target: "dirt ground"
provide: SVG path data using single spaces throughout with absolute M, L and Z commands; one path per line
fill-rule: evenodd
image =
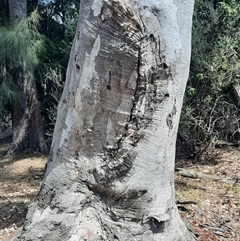
M 7 143 L 0 138 L 0 241 L 5 241 L 12 237 L 17 229 L 19 227 L 23 224 L 29 204 L 34 200 L 40 188 L 41 181 L 43 176 L 43 173 L 47 159 L 47 157 L 36 153 L 25 152 L 15 157 L 5 157 L 6 154 L 9 147 L 9 139 L 4 139 Z
M 238 148 L 227 147 L 223 149 L 212 149 L 211 153 L 205 154 L 202 159 L 194 163 L 188 160 L 180 160 L 176 162 L 176 166 L 195 171 L 212 176 L 216 176 L 226 180 L 233 181 L 233 185 L 223 183 L 209 179 L 193 179 L 180 176 L 177 172 L 175 175 L 176 199 L 180 201 L 178 207 L 181 215 L 185 222 L 189 225 L 189 229 L 197 236 L 199 241 L 218 241 L 222 240 L 231 241 L 240 241 L 240 149 Z M 185 203 L 189 202 L 191 204 L 180 204 L 185 201 Z
M 176 197 L 180 213 L 190 230 L 197 236 L 199 241 L 218 241 L 222 240 L 233 241 L 240 241 L 240 180 L 240 150 L 232 148 L 215 150 L 213 154 L 207 156 L 200 161 L 178 160 L 176 164 L 179 167 L 221 177 L 235 181 L 236 185 L 231 185 L 208 179 L 192 179 L 180 176 L 177 172 L 175 179 L 176 193 Z M 17 228 L 23 224 L 28 206 L 35 198 L 39 190 L 47 157 L 34 153 L 23 153 L 13 158 L 9 157 L 5 157 L 9 144 L 0 141 L 0 241 L 5 241 L 13 236 Z

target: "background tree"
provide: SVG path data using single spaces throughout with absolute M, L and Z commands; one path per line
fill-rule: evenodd
M 50 146 L 53 131 L 56 119 L 56 108 L 61 95 L 64 80 L 72 41 L 75 33 L 75 29 L 78 13 L 77 5 L 76 1 L 68 1 L 61 5 L 58 1 L 47 2 L 46 1 L 27 1 L 28 8 L 28 12 L 33 13 L 26 23 L 20 23 L 9 30 L 7 18 L 9 14 L 8 7 L 8 2 L 1 2 L 0 8 L 1 14 L 1 24 L 2 28 L 0 29 L 2 38 L 2 52 L 1 56 L 2 64 L 8 63 L 5 67 L 2 65 L 2 79 L 0 82 L 3 93 L 0 99 L 0 120 L 4 121 L 13 108 L 13 104 L 21 97 L 23 102 L 24 95 L 19 94 L 21 80 L 16 74 L 20 69 L 19 63 L 23 61 L 26 56 L 29 58 L 26 65 L 31 73 L 31 81 L 36 85 L 37 97 L 39 97 L 40 102 L 45 135 Z M 25 139 L 24 145 L 19 145 L 17 149 L 22 150 L 30 147 L 35 150 L 40 148 L 35 144 L 29 144 L 30 139 Z M 14 112 L 16 117 L 14 122 L 17 123 L 21 114 L 25 110 L 16 105 Z M 63 8 L 66 16 L 64 24 L 59 17 L 62 14 Z M 9 53 L 13 52 L 14 58 L 9 61 Z M 22 14 L 22 9 L 15 8 L 14 12 L 18 11 Z M 60 34 L 64 28 L 65 34 Z M 36 11 L 37 6 L 40 18 Z M 25 0 L 23 6 L 27 5 Z M 5 51 L 7 45 L 9 49 Z M 14 50 L 11 46 L 16 46 Z M 45 50 L 43 53 L 43 44 Z M 32 132 L 29 136 L 33 136 Z M 28 42 L 26 45 L 21 45 Z
M 11 29 L 6 28 L 1 30 L 1 68 L 2 74 L 1 85 L 2 91 L 6 91 L 7 95 L 11 94 L 10 97 L 13 97 L 14 90 L 18 89 L 19 96 L 15 96 L 15 99 L 9 98 L 6 100 L 12 100 L 12 118 L 13 136 L 12 145 L 9 151 L 11 153 L 27 148 L 29 148 L 43 152 L 47 152 L 48 149 L 45 142 L 40 110 L 34 79 L 34 68 L 38 61 L 38 52 L 42 45 L 41 37 L 36 28 L 37 22 L 37 15 L 32 14 L 31 18 L 27 19 L 27 2 L 23 0 L 16 1 L 8 0 L 9 11 L 8 14 L 11 25 Z M 6 98 L 2 98 L 5 102 Z M 2 96 L 6 97 L 10 96 Z
M 183 96 L 188 74 L 190 58 L 191 20 L 193 8 L 193 1 L 142 1 L 134 2 L 127 0 L 116 1 L 82 0 L 79 21 L 68 67 L 66 82 L 58 110 L 58 116 L 49 160 L 42 187 L 37 200 L 30 209 L 22 232 L 16 240 L 167 240 L 194 240 L 180 218 L 175 204 L 173 178 L 174 172 L 174 150 Z

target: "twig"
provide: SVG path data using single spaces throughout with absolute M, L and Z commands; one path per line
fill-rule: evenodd
M 204 174 L 205 173 L 197 172 L 192 170 L 188 170 L 181 168 L 175 168 L 175 171 L 179 173 L 181 176 L 186 177 L 197 179 L 199 178 L 202 179 L 208 179 L 221 182 L 224 183 L 226 183 L 230 185 L 236 185 L 237 182 L 235 181 L 227 180 L 227 179 L 216 176 Z

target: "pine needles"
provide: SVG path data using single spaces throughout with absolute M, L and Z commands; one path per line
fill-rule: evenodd
M 17 100 L 19 96 L 19 90 L 21 85 L 23 81 L 24 76 L 33 76 L 33 73 L 39 63 L 39 57 L 44 51 L 44 37 L 39 33 L 38 28 L 40 17 L 36 9 L 31 14 L 26 20 L 23 20 L 13 26 L 4 27 L 0 27 L 0 118 L 3 114 L 3 111 L 7 104 L 11 104 L 12 102 Z M 28 81 L 33 81 L 33 77 L 28 79 Z

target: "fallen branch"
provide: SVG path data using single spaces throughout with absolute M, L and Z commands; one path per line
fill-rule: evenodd
M 197 179 L 208 179 L 221 182 L 224 183 L 226 183 L 233 186 L 237 184 L 238 180 L 234 181 L 223 178 L 217 176 L 205 174 L 200 172 L 192 171 L 194 170 L 189 170 L 181 168 L 175 168 L 175 171 L 182 176 L 185 177 Z
M 176 200 L 176 204 L 179 205 L 184 205 L 191 204 L 195 204 L 193 205 L 197 204 L 197 202 L 190 200 Z
M 220 148 L 235 147 L 239 147 L 240 145 L 240 143 L 236 142 L 231 143 L 231 142 L 222 141 L 218 141 L 215 145 L 215 148 Z

